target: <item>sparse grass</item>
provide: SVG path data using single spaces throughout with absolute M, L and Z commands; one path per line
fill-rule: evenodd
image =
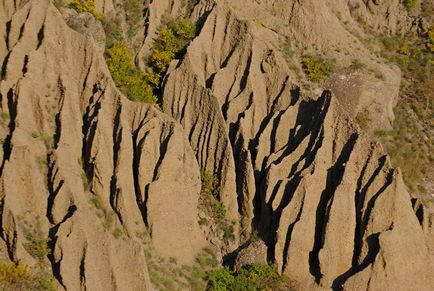
M 283 57 L 288 61 L 293 57 L 294 53 L 294 51 L 291 45 L 289 38 L 286 38 L 284 42 L 282 43 L 280 47 Z
M 305 56 L 303 60 L 303 67 L 306 74 L 309 80 L 313 82 L 320 82 L 327 78 L 330 73 L 332 72 L 333 68 L 332 62 L 319 57 L 307 56 Z
M 404 36 L 399 35 L 384 37 L 382 40 L 384 47 L 383 57 L 396 64 L 402 69 L 403 77 L 398 103 L 395 109 L 395 120 L 392 131 L 387 132 L 383 131 L 375 133 L 382 140 L 391 158 L 392 164 L 401 168 L 404 179 L 411 192 L 420 194 L 422 199 L 427 192 L 425 185 L 434 179 L 432 167 L 434 163 L 434 99 L 433 52 L 429 46 L 429 37 L 426 33 L 419 36 L 409 34 Z
M 349 68 L 352 71 L 359 71 L 365 68 L 366 68 L 366 64 L 362 63 L 361 61 L 357 59 L 353 59 L 351 64 Z
M 202 249 L 195 258 L 195 262 L 190 266 L 179 264 L 175 257 L 165 258 L 157 256 L 150 239 L 148 233 L 140 233 L 136 235 L 141 239 L 143 243 L 148 265 L 148 269 L 151 281 L 156 290 L 192 290 L 194 291 L 205 290 L 206 286 L 206 281 L 207 275 L 218 267 L 219 263 L 214 253 L 211 249 L 207 248 Z
M 367 108 L 365 107 L 356 115 L 355 119 L 359 125 L 362 129 L 367 129 L 369 124 L 371 121 L 370 114 Z
M 109 230 L 112 228 L 114 221 L 114 213 L 106 208 L 102 201 L 100 197 L 95 195 L 90 200 L 97 210 L 97 215 L 102 219 L 102 223 L 103 227 L 107 230 Z
M 234 230 L 234 223 L 229 222 L 226 217 L 227 212 L 225 207 L 223 203 L 218 200 L 220 196 L 220 192 L 218 180 L 216 176 L 209 172 L 203 170 L 201 171 L 202 189 L 200 198 L 199 203 L 199 208 L 203 210 L 210 219 L 209 222 L 206 218 L 202 218 L 198 221 L 200 225 L 206 225 L 211 221 L 216 225 L 221 236 L 225 240 L 229 240 L 233 241 L 235 239 Z
M 49 271 L 47 256 L 52 252 L 48 246 L 49 240 L 44 234 L 41 228 L 39 217 L 23 215 L 18 217 L 19 226 L 23 229 L 25 238 L 23 244 L 24 249 L 38 262 L 30 269 L 25 263 L 20 261 L 17 264 L 11 263 L 0 262 L 0 289 L 4 288 L 4 290 L 38 290 L 55 291 L 55 286 L 54 279 Z
M 127 36 L 130 38 L 134 36 L 136 34 L 142 15 L 142 5 L 141 1 L 137 0 L 126 0 L 123 5 L 124 5 L 125 14 L 128 26 Z
M 63 0 L 54 0 L 52 1 L 54 5 L 57 9 L 59 9 L 64 6 Z

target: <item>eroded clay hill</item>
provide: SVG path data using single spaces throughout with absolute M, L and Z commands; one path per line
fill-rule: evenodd
M 59 290 L 153 290 L 148 271 L 150 256 L 144 249 L 143 240 L 149 237 L 153 253 L 164 258 L 173 258 L 181 264 L 192 264 L 201 249 L 215 245 L 222 257 L 235 250 L 246 241 L 253 231 L 257 231 L 268 247 L 268 260 L 274 263 L 279 271 L 298 283 L 302 290 L 433 290 L 433 215 L 409 195 L 398 170 L 393 169 L 381 145 L 371 141 L 352 119 L 352 115 L 329 90 L 309 98 L 298 85 L 299 79 L 278 50 L 281 36 L 275 22 L 285 18 L 296 41 L 325 45 L 320 38 L 303 34 L 303 21 L 312 22 L 317 29 L 323 28 L 323 22 L 309 14 L 312 8 L 331 13 L 328 6 L 311 1 L 266 1 L 256 4 L 251 1 L 199 1 L 190 14 L 201 21 L 201 28 L 182 59 L 172 62 L 162 85 L 161 111 L 154 106 L 127 100 L 115 87 L 100 49 L 92 37 L 83 35 L 68 27 L 58 10 L 47 0 L 16 1 L 4 0 L 0 2 L 1 123 L 0 134 L 4 145 L 1 152 L 0 251 L 2 261 L 23 261 L 31 267 L 39 262 L 25 247 L 29 232 L 48 240 L 49 254 L 44 258 Z M 234 222 L 234 240 L 225 243 L 207 235 L 198 222 L 198 207 L 201 190 L 200 168 L 215 173 L 219 181 L 220 197 L 227 211 L 227 220 Z M 161 1 L 159 11 L 155 0 L 148 5 L 145 35 L 140 53 L 145 55 L 151 41 L 146 31 L 154 35 L 162 14 L 166 9 L 176 9 L 177 1 Z M 391 18 L 381 22 L 384 10 L 399 9 L 398 1 L 384 1 L 378 10 L 368 15 L 377 29 L 400 29 L 407 22 Z M 399 86 L 399 71 L 373 59 L 369 64 L 385 72 L 384 88 Z M 392 108 L 395 91 L 377 108 L 384 113 Z M 101 12 L 113 10 L 111 2 L 105 1 Z M 280 6 L 284 8 L 271 13 L 270 8 Z M 370 56 L 366 51 L 361 58 L 368 60 Z

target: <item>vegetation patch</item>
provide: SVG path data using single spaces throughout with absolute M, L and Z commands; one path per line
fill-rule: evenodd
M 188 290 L 201 291 L 206 289 L 207 283 L 207 276 L 217 268 L 219 263 L 212 249 L 206 248 L 202 249 L 195 258 L 195 262 L 190 266 L 184 265 L 180 265 L 175 258 L 164 258 L 157 255 L 153 247 L 148 233 L 138 233 L 136 236 L 142 240 L 147 260 L 148 269 L 151 281 L 156 290 L 165 290 L 169 291 L 174 290 Z
M 116 85 L 130 100 L 151 103 L 156 103 L 157 99 L 153 92 L 153 88 L 148 83 L 144 75 L 133 63 L 133 56 L 125 41 L 115 41 L 110 48 L 107 49 L 105 53 L 107 64 L 113 79 Z
M 102 222 L 103 226 L 106 230 L 110 230 L 112 227 L 114 223 L 114 215 L 113 211 L 107 209 L 102 201 L 100 197 L 95 195 L 91 199 L 92 204 L 94 205 L 97 210 L 97 216 L 102 219 Z M 113 234 L 116 238 L 115 231 L 117 233 L 116 228 Z
M 79 13 L 87 12 L 91 14 L 97 19 L 101 21 L 103 21 L 105 16 L 97 12 L 94 0 L 72 0 L 69 6 L 69 8 L 71 8 L 75 10 Z M 61 3 L 62 2 L 57 0 L 57 2 L 61 2 L 58 5 L 61 5 Z
M 333 66 L 331 62 L 322 58 L 318 57 L 309 56 L 305 56 L 303 60 L 303 68 L 309 80 L 315 82 L 320 82 L 327 78 L 330 73 L 332 72 L 333 68 Z
M 184 52 L 186 46 L 195 35 L 195 25 L 188 19 L 169 20 L 159 31 L 152 48 L 151 54 L 145 62 L 148 66 L 148 68 L 145 75 L 134 63 L 133 58 L 133 53 L 125 39 L 118 19 L 114 19 L 112 22 L 104 24 L 107 37 L 105 56 L 109 70 L 116 85 L 131 101 L 139 101 L 153 104 L 157 103 L 160 84 L 165 73 L 171 61 L 177 57 L 181 57 Z M 131 29 L 140 17 L 135 8 L 140 3 L 136 0 L 130 0 L 125 3 L 125 8 L 130 28 Z M 132 37 L 131 32 L 128 32 L 128 37 Z
M 411 9 L 415 7 L 418 2 L 418 0 L 405 0 L 405 4 L 406 8 Z
M 227 212 L 225 207 L 223 203 L 219 201 L 220 197 L 220 190 L 218 180 L 216 176 L 209 172 L 201 170 L 202 189 L 199 201 L 199 209 L 203 211 L 206 215 L 206 218 L 202 218 L 198 221 L 200 225 L 208 225 L 211 223 L 217 226 L 218 233 L 224 240 L 228 241 L 232 241 L 235 239 L 234 230 L 234 222 L 230 222 L 226 217 Z
M 355 118 L 357 122 L 362 129 L 366 129 L 371 121 L 370 114 L 367 108 L 366 107 L 358 113 Z
M 153 45 L 151 55 L 148 61 L 148 64 L 151 69 L 148 73 L 150 75 L 148 79 L 155 89 L 159 89 L 162 77 L 163 77 L 171 61 L 182 56 L 188 43 L 193 39 L 196 33 L 196 28 L 194 24 L 191 20 L 182 18 L 184 19 L 170 20 L 158 30 L 158 37 Z
M 237 273 L 233 273 L 226 266 L 209 274 L 208 279 L 208 289 L 214 291 L 239 290 L 294 290 L 288 279 L 278 274 L 271 265 L 261 264 L 254 264 L 243 268 Z
M 419 35 L 394 35 L 381 38 L 384 46 L 383 57 L 402 68 L 403 77 L 399 99 L 395 110 L 395 120 L 393 126 L 393 130 L 377 132 L 376 135 L 381 138 L 390 156 L 393 166 L 401 168 L 405 182 L 411 192 L 419 194 L 425 200 L 430 198 L 424 195 L 427 191 L 425 185 L 433 180 L 432 166 L 434 162 L 434 90 L 432 41 L 428 31 Z
M 294 53 L 294 51 L 291 44 L 290 40 L 287 37 L 284 42 L 280 46 L 283 57 L 288 61 L 293 57 Z

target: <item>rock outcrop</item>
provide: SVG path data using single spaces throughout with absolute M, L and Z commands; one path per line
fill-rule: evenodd
M 3 121 L 1 132 L 3 144 L 1 171 L 1 235 L 3 247 L 8 253 L 2 253 L 3 259 L 33 261 L 22 245 L 26 238 L 24 221 L 31 221 L 49 241 L 51 268 L 60 288 L 71 290 L 87 289 L 92 290 L 151 290 L 141 238 L 143 231 L 148 233 L 158 255 L 177 258 L 181 263 L 191 263 L 199 250 L 206 245 L 197 221 L 197 204 L 200 187 L 199 168 L 182 128 L 170 118 L 149 105 L 130 102 L 118 92 L 112 81 L 103 57 L 92 38 L 73 31 L 64 22 L 59 12 L 47 1 L 33 1 L 17 2 L 0 2 L 0 30 L 4 36 L 0 43 L 0 57 L 2 64 L 0 91 Z
M 200 168 L 214 173 L 219 181 L 219 199 L 225 206 L 227 219 L 234 225 L 234 239 L 227 247 L 227 252 L 234 251 L 256 230 L 265 244 L 257 246 L 261 256 L 246 263 L 273 260 L 279 272 L 285 274 L 306 290 L 433 290 L 433 213 L 409 196 L 398 169 L 393 168 L 380 143 L 372 141 L 353 120 L 359 106 L 389 91 L 394 91 L 377 107 L 378 127 L 387 126 L 399 84 L 399 71 L 374 56 L 341 23 L 338 12 L 354 19 L 349 7 L 359 2 L 372 28 L 395 31 L 411 26 L 406 17 L 388 16 L 386 11 L 401 11 L 398 1 L 313 1 L 200 1 L 187 9 L 178 1 L 154 1 L 146 4 L 144 38 L 140 54 L 146 55 L 165 10 L 176 15 L 180 9 L 198 20 L 201 25 L 196 38 L 190 43 L 183 58 L 172 62 L 161 88 L 162 112 L 152 105 L 128 101 L 115 87 L 93 32 L 83 31 L 82 35 L 67 26 L 60 13 L 48 0 L 13 1 L 3 0 L 0 4 L 0 62 L 0 137 L 3 143 L 0 170 L 0 259 L 16 262 L 21 259 L 32 266 L 37 260 L 23 247 L 30 227 L 49 240 L 50 253 L 47 258 L 59 290 L 153 290 L 148 271 L 148 255 L 172 258 L 181 264 L 192 264 L 198 251 L 209 245 L 198 223 L 198 202 L 201 191 Z M 343 68 L 356 56 L 384 74 L 385 81 L 361 76 L 359 89 L 351 97 L 336 75 L 327 80 L 335 93 L 326 90 L 317 95 L 307 94 L 298 86 L 302 79 L 281 52 L 282 38 L 289 38 L 299 54 L 305 44 L 307 52 L 316 46 L 325 54 L 330 41 L 340 48 L 354 42 L 348 55 L 328 52 Z M 98 10 L 108 13 L 114 9 L 111 1 L 97 1 Z M 143 237 L 149 237 L 156 254 L 145 254 Z M 373 81 L 380 89 L 366 94 Z M 342 99 L 353 98 L 348 107 Z M 307 91 L 317 92 L 320 87 Z

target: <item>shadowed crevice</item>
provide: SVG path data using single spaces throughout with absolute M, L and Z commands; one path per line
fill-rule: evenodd
M 320 269 L 319 254 L 324 242 L 325 229 L 327 224 L 334 195 L 337 188 L 341 183 L 345 172 L 346 165 L 351 155 L 358 138 L 358 134 L 353 133 L 343 147 L 341 152 L 334 165 L 328 170 L 326 187 L 322 193 L 316 211 L 316 217 L 314 241 L 313 248 L 309 255 L 310 273 L 314 276 L 317 283 L 319 283 L 322 277 L 322 274 Z

